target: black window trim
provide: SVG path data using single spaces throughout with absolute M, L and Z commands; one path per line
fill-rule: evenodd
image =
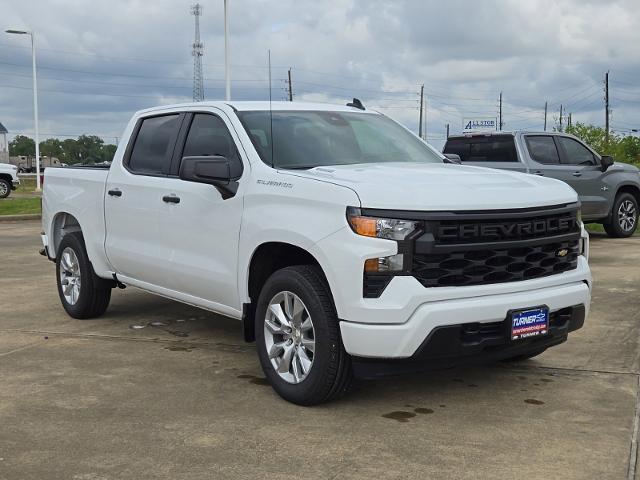
M 167 112 L 145 116 L 141 116 L 137 121 L 126 148 L 122 164 L 125 169 L 130 173 L 137 176 L 158 177 L 167 178 L 170 172 L 176 147 L 176 141 L 184 122 L 185 112 L 174 111 L 172 112 Z M 138 172 L 131 169 L 129 165 L 131 155 L 143 122 L 148 119 L 166 116 L 177 116 L 178 116 L 179 127 L 173 137 L 170 141 L 170 145 L 173 144 L 173 148 L 169 165 L 169 170 L 164 173 L 156 174 L 158 173 Z
M 559 145 L 555 137 L 558 135 L 539 133 L 533 133 L 524 135 L 527 153 L 530 160 L 540 165 L 549 166 L 559 165 L 563 165 L 562 158 L 562 154 L 560 150 Z M 533 157 L 529 144 L 529 137 L 547 137 L 551 138 L 554 144 L 558 158 L 558 163 L 544 163 L 537 160 Z
M 225 127 L 235 149 L 237 157 L 240 162 L 242 169 L 238 179 L 240 179 L 244 172 L 244 161 L 240 152 L 236 141 L 230 131 L 229 127 L 222 117 L 218 114 L 208 110 L 191 110 L 187 112 L 184 112 L 185 118 L 179 134 L 177 138 L 176 145 L 170 167 L 170 177 L 174 178 L 178 178 L 183 154 L 190 129 L 196 114 L 204 114 L 213 116 L 219 119 Z

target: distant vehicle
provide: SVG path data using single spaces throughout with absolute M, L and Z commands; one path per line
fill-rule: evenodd
M 255 341 L 263 371 L 274 389 L 285 399 L 305 406 L 320 403 L 344 394 L 354 375 L 369 376 L 505 359 L 520 360 L 537 356 L 583 326 L 590 304 L 591 276 L 588 264 L 588 237 L 580 219 L 577 194 L 568 186 L 556 180 L 444 163 L 445 157 L 396 122 L 353 101 L 353 107 L 292 102 L 204 102 L 148 109 L 135 114 L 127 127 L 111 166 L 48 168 L 45 176 L 42 220 L 44 253 L 56 263 L 57 288 L 63 308 L 74 318 L 97 317 L 106 311 L 113 287 L 128 285 L 241 320 L 246 341 Z
M 0 198 L 4 198 L 8 197 L 11 191 L 16 189 L 19 185 L 20 181 L 17 174 L 19 169 L 13 165 L 4 163 L 0 163 Z
M 9 162 L 18 167 L 18 173 L 36 173 L 37 168 L 36 164 L 35 157 L 21 156 L 11 156 Z M 44 156 L 40 156 L 40 168 L 42 172 L 45 168 L 51 166 L 60 166 L 62 165 L 58 158 L 54 157 Z
M 578 138 L 564 133 L 516 131 L 512 133 L 499 132 L 477 133 L 448 137 L 443 152 L 449 156 L 459 156 L 462 164 L 522 172 L 558 179 L 570 185 L 580 196 L 583 222 L 588 223 L 601 223 L 610 237 L 629 237 L 636 231 L 640 209 L 640 171 L 637 167 L 622 163 L 615 163 L 611 156 L 601 156 Z

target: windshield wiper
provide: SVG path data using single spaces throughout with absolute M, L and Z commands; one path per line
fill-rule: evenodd
M 281 169 L 300 170 L 306 169 L 310 169 L 318 167 L 320 165 L 292 165 L 290 166 L 278 166 L 275 168 Z

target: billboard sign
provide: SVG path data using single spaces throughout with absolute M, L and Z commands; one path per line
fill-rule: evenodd
M 492 131 L 497 130 L 497 123 L 496 118 L 488 117 L 483 117 L 481 118 L 467 118 L 463 119 L 463 123 L 462 128 L 463 133 L 477 132 L 488 131 Z

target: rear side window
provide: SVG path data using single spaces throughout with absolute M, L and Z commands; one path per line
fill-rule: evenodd
M 574 165 L 590 165 L 595 164 L 595 158 L 591 151 L 574 139 L 566 137 L 558 137 L 558 140 L 565 154 L 562 162 Z
M 128 163 L 128 169 L 135 173 L 155 175 L 168 173 L 174 146 L 180 123 L 180 114 L 174 114 L 155 117 L 150 117 L 143 120 L 138 132 Z
M 458 154 L 463 162 L 518 162 L 513 135 L 491 135 L 487 136 L 456 138 L 448 139 L 444 149 L 444 153 Z
M 559 164 L 559 155 L 554 140 L 552 136 L 527 136 L 526 139 L 527 148 L 532 159 L 537 162 L 543 164 Z

